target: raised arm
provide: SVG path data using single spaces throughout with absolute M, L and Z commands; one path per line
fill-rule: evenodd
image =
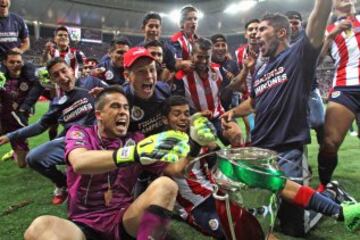
M 307 24 L 306 33 L 311 43 L 315 48 L 319 48 L 322 45 L 327 22 L 328 19 L 332 8 L 332 0 L 316 0 L 315 5 L 309 17 L 308 26 Z

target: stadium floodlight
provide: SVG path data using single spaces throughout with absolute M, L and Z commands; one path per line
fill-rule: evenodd
M 233 3 L 228 6 L 224 11 L 224 13 L 232 15 L 242 11 L 246 11 L 250 9 L 255 6 L 258 2 L 259 1 L 251 0 L 244 0 L 237 3 Z
M 171 11 L 170 12 L 169 14 L 161 12 L 162 13 L 159 13 L 161 17 L 168 17 L 171 21 L 175 23 L 179 23 L 180 21 L 180 11 L 179 9 L 175 9 Z M 203 12 L 199 10 L 198 14 L 198 18 L 200 19 L 204 18 L 204 14 Z

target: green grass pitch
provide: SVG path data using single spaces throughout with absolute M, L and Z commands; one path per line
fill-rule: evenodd
M 0 240 L 14 240 L 23 239 L 23 233 L 27 227 L 35 217 L 46 214 L 54 215 L 62 217 L 66 217 L 66 205 L 58 206 L 51 205 L 51 200 L 53 188 L 52 184 L 35 172 L 29 169 L 18 169 L 13 161 L 0 162 Z M 340 182 L 356 199 L 360 199 L 360 189 L 359 185 L 360 179 L 360 143 L 359 139 L 348 135 L 345 140 L 341 148 L 339 156 L 340 161 L 335 173 L 334 178 Z M 323 218 L 318 226 L 308 235 L 306 239 L 317 240 L 356 240 L 360 239 L 360 231 L 356 234 L 347 232 L 341 223 L 329 218 Z M 203 236 L 183 223 L 177 223 L 172 226 L 171 230 L 173 234 L 177 235 L 177 239 L 195 239 L 193 240 L 212 239 Z M 318 148 L 313 132 L 312 132 L 313 142 L 309 147 L 309 160 L 314 173 L 311 185 L 315 187 L 318 183 L 317 176 L 317 166 L 316 159 Z M 47 109 L 49 103 L 37 103 L 36 115 L 31 118 L 31 123 L 37 120 Z M 30 146 L 34 147 L 48 140 L 47 131 L 44 134 L 30 139 Z M 16 205 L 25 201 L 32 201 L 27 205 L 22 207 L 8 214 L 2 214 L 11 206 Z M 0 156 L 10 150 L 10 145 L 0 146 Z M 274 234 L 280 239 L 285 239 L 294 240 L 303 238 L 293 238 L 276 233 Z

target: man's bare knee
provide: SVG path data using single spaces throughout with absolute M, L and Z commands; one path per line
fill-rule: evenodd
M 39 234 L 43 232 L 44 232 L 45 229 L 51 225 L 53 221 L 53 217 L 51 216 L 45 215 L 43 216 L 37 217 L 37 218 L 33 220 L 33 221 L 27 229 L 24 234 L 24 239 L 27 240 L 33 240 L 38 239 Z
M 165 194 L 176 195 L 178 191 L 178 185 L 173 180 L 168 177 L 163 176 L 158 178 L 151 183 L 149 187 L 151 187 L 152 191 L 160 192 L 158 193 L 160 194 Z
M 175 203 L 176 198 L 178 191 L 178 186 L 174 181 L 167 177 L 162 176 L 158 178 L 151 183 L 148 188 L 147 193 L 150 197 L 150 200 L 149 205 L 153 204 L 161 206 L 170 210 L 172 210 L 173 207 Z

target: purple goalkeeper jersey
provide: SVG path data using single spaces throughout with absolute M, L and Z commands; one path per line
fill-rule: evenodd
M 81 222 L 106 235 L 106 239 L 119 239 L 118 232 L 118 226 L 121 220 L 123 211 L 120 210 L 127 208 L 133 201 L 132 191 L 138 176 L 144 169 L 142 165 L 138 163 L 127 164 L 117 169 L 103 174 L 89 175 L 83 175 L 75 173 L 68 160 L 68 154 L 73 150 L 77 148 L 84 148 L 90 150 L 109 150 L 116 149 L 123 146 L 134 144 L 143 139 L 142 133 L 127 134 L 124 138 L 110 139 L 99 138 L 97 126 L 86 127 L 78 125 L 74 125 L 67 131 L 65 142 L 65 156 L 66 160 L 69 165 L 67 169 L 67 184 L 69 193 L 68 204 L 68 215 L 71 220 L 75 222 Z M 166 163 L 157 163 L 146 166 L 146 170 L 156 174 L 160 175 L 166 166 Z M 104 195 L 108 190 L 110 184 L 112 191 L 112 198 L 109 204 L 106 206 Z

